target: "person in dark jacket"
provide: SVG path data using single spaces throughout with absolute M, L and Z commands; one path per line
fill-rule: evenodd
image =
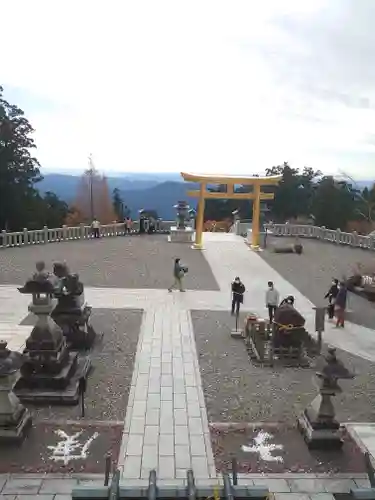
M 236 277 L 231 286 L 232 296 L 232 303 L 231 314 L 234 315 L 234 314 L 238 315 L 239 313 L 240 306 L 243 302 L 243 298 L 245 291 L 246 290 L 244 285 L 241 281 L 239 277 Z
M 180 292 L 184 292 L 185 291 L 183 287 L 183 280 L 184 276 L 187 271 L 187 268 L 181 265 L 180 258 L 176 258 L 174 262 L 173 274 L 174 280 L 172 286 L 167 290 L 171 293 L 174 288 L 179 288 Z
M 347 289 L 345 283 L 341 282 L 339 286 L 337 295 L 335 299 L 335 305 L 334 307 L 336 315 L 336 328 L 340 327 L 344 328 L 345 317 L 345 313 L 347 301 Z
M 333 279 L 332 283 L 328 291 L 324 297 L 326 300 L 328 297 L 329 304 L 327 310 L 329 319 L 333 319 L 334 317 L 335 300 L 337 296 L 339 289 L 339 282 L 337 279 Z

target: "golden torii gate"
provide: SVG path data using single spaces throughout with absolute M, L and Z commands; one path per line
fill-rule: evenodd
M 241 177 L 203 174 L 203 175 L 185 173 L 181 171 L 181 175 L 185 181 L 200 184 L 200 191 L 188 191 L 187 195 L 191 197 L 195 197 L 199 199 L 196 220 L 196 234 L 194 247 L 198 249 L 202 249 L 202 239 L 204 220 L 205 199 L 235 199 L 240 200 L 244 199 L 253 200 L 252 235 L 252 249 L 259 249 L 260 215 L 260 202 L 264 200 L 271 200 L 275 197 L 273 193 L 261 193 L 261 186 L 268 185 L 278 185 L 282 177 L 281 175 L 265 177 Z M 206 189 L 207 184 L 219 184 L 227 186 L 227 192 L 211 192 Z M 243 193 L 235 192 L 235 185 L 250 185 L 254 186 L 253 192 Z

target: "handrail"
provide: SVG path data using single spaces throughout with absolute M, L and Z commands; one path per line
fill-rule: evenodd
M 344 245 L 375 251 L 375 236 L 360 235 L 356 232 L 349 233 L 344 232 L 339 229 L 334 230 L 328 229 L 324 226 L 320 227 L 311 225 L 285 224 L 275 224 L 271 223 L 265 225 L 266 229 L 274 236 L 284 236 L 306 238 L 317 239 L 322 241 L 326 241 L 340 245 Z
M 47 244 L 47 243 L 73 241 L 78 240 L 90 239 L 94 236 L 91 226 L 82 223 L 78 226 L 67 226 L 65 225 L 60 228 L 49 228 L 45 225 L 42 229 L 32 230 L 25 228 L 21 231 L 15 232 L 8 232 L 5 230 L 0 231 L 0 249 L 30 245 Z M 112 222 L 114 223 L 100 226 L 100 235 L 103 237 L 123 236 L 126 232 L 125 223 Z M 171 226 L 175 225 L 175 221 L 158 221 L 157 226 L 157 231 L 169 231 Z M 139 229 L 139 221 L 132 222 L 132 230 L 136 233 Z

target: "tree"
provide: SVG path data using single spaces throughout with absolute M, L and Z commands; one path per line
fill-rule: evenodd
M 354 187 L 355 191 L 357 204 L 356 213 L 364 220 L 368 223 L 370 227 L 372 226 L 374 221 L 375 215 L 375 184 L 372 185 L 371 190 L 366 187 L 362 190 L 358 187 L 358 185 L 352 177 L 344 172 L 341 172 L 341 175 Z
M 113 222 L 116 218 L 116 216 L 109 193 L 108 183 L 106 177 L 99 174 L 99 172 L 91 164 L 89 169 L 86 170 L 81 177 L 77 190 L 76 202 L 73 205 L 76 209 L 78 213 L 82 214 L 83 218 L 82 222 L 91 223 L 93 218 L 97 218 L 101 223 L 106 224 Z
M 287 161 L 281 165 L 275 166 L 266 170 L 266 176 L 282 175 L 282 179 L 278 185 L 274 187 L 266 188 L 264 192 L 274 192 L 275 196 L 271 206 L 271 213 L 274 220 L 282 222 L 300 216 L 309 217 L 311 213 L 311 209 L 316 183 L 316 179 L 322 175 L 320 171 L 315 171 L 308 167 L 304 167 L 302 173 L 297 169 L 290 167 Z
M 73 226 L 77 226 L 81 223 L 85 222 L 85 218 L 79 208 L 73 205 L 73 206 L 69 207 L 69 208 L 64 224 L 71 227 Z
M 38 160 L 31 155 L 31 151 L 36 147 L 34 141 L 30 136 L 34 131 L 28 120 L 24 117 L 24 112 L 16 106 L 8 103 L 3 97 L 3 89 L 0 85 L 0 229 L 17 230 L 27 227 L 30 218 L 28 210 L 38 194 L 33 186 L 41 179 Z
M 349 221 L 355 219 L 356 209 L 356 193 L 351 186 L 344 181 L 340 182 L 336 181 L 332 176 L 325 176 L 318 183 L 314 195 L 312 209 L 316 225 L 320 226 L 324 226 L 330 229 L 335 229 L 340 228 L 344 231 Z
M 124 202 L 121 196 L 121 192 L 118 188 L 114 188 L 113 192 L 112 193 L 112 201 L 114 210 L 117 217 L 117 219 L 122 221 L 124 218 Z

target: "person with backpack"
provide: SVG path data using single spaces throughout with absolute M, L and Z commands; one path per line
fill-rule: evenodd
M 180 258 L 176 258 L 174 262 L 173 274 L 174 280 L 173 284 L 171 286 L 168 290 L 170 293 L 175 288 L 179 288 L 180 292 L 185 292 L 185 290 L 183 286 L 183 281 L 184 277 L 187 272 L 187 267 L 181 265 Z
M 231 286 L 232 296 L 232 301 L 231 314 L 234 315 L 234 314 L 238 315 L 239 314 L 240 306 L 243 302 L 243 298 L 245 291 L 246 290 L 244 285 L 241 281 L 239 277 L 236 277 Z

